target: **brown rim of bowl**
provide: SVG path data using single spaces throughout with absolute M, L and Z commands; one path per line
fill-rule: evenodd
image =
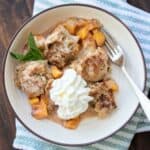
M 145 61 L 143 53 L 141 47 L 138 42 L 135 36 L 134 35 L 126 25 L 117 17 L 111 13 L 106 10 L 99 7 L 94 6 L 86 4 L 74 3 L 72 4 L 67 4 L 59 5 L 46 9 L 39 13 L 26 20 L 25 22 L 18 30 L 14 35 L 9 45 L 5 54 L 4 53 L 3 65 L 2 63 L 3 73 L 3 82 L 5 94 L 6 96 L 10 106 L 12 107 L 9 100 L 8 99 L 8 97 L 5 84 L 5 75 L 4 77 L 5 69 L 5 65 L 7 56 L 10 48 L 14 40 L 18 34 L 26 24 L 30 22 L 31 20 L 45 12 L 47 12 L 47 11 L 61 7 L 72 6 L 77 6 L 88 7 L 96 9 L 104 12 L 108 14 L 120 22 L 130 33 L 134 39 L 140 51 L 142 60 L 143 60 L 144 69 L 144 73 L 145 75 L 143 91 L 144 91 L 146 86 L 147 74 Z M 139 106 L 139 103 L 137 107 L 131 116 L 126 122 L 125 124 L 124 124 L 119 128 L 109 135 L 105 137 L 104 138 L 89 142 L 81 144 L 70 144 L 58 142 L 48 139 L 45 138 L 39 135 L 30 129 L 19 117 L 16 113 L 14 109 L 12 108 L 14 112 L 16 117 L 22 124 L 26 129 L 38 137 L 48 142 L 56 144 L 63 146 L 83 146 L 92 144 L 103 140 L 111 136 L 118 131 L 128 123 L 128 122 L 132 117 L 137 110 Z

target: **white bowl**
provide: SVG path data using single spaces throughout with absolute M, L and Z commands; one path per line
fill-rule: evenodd
M 24 44 L 30 32 L 36 33 L 41 33 L 53 26 L 60 21 L 68 17 L 74 16 L 88 18 L 95 18 L 99 20 L 104 26 L 113 36 L 124 49 L 126 61 L 126 68 L 129 73 L 140 89 L 143 90 L 145 86 L 146 75 L 144 59 L 139 45 L 137 41 L 133 35 L 125 25 L 118 19 L 107 11 L 100 8 L 95 7 L 87 5 L 75 4 L 68 4 L 54 7 L 46 10 L 38 14 L 27 21 L 18 31 L 13 38 L 12 42 L 11 42 L 5 58 L 4 69 L 4 83 L 8 99 L 17 117 L 26 128 L 36 135 L 47 141 L 57 143 L 57 144 L 74 146 L 81 145 L 90 144 L 103 139 L 113 134 L 125 125 L 129 120 L 136 110 L 139 104 L 137 98 L 131 88 L 126 79 L 119 68 L 113 65 L 112 70 L 112 76 L 116 81 L 119 85 L 119 92 L 115 96 L 117 103 L 118 108 L 108 117 L 102 120 L 97 118 L 89 118 L 81 122 L 78 128 L 74 130 L 70 130 L 65 128 L 60 125 L 53 122 L 49 120 L 38 120 L 34 119 L 31 115 L 31 109 L 28 103 L 27 98 L 22 92 L 15 87 L 14 82 L 14 73 L 16 62 L 14 59 L 12 59 L 9 53 L 10 51 L 19 50 Z

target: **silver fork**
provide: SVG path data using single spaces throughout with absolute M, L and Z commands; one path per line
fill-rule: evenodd
M 107 52 L 109 57 L 112 61 L 115 64 L 119 66 L 127 79 L 132 87 L 132 88 L 134 91 L 139 100 L 140 103 L 148 119 L 150 120 L 150 101 L 144 94 L 136 85 L 127 72 L 124 65 L 125 63 L 125 61 L 123 51 L 121 47 L 120 46 L 110 34 L 103 28 L 102 27 L 102 32 L 103 32 L 106 38 L 105 45 L 107 49 Z

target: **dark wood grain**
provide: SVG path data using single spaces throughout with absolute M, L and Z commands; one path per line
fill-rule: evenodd
M 140 133 L 135 135 L 130 146 L 130 149 L 128 150 L 150 150 L 150 132 L 143 132 L 145 133 Z
M 4 89 L 2 83 L 2 59 L 5 53 L 12 36 L 23 22 L 32 15 L 33 4 L 34 0 L 0 0 L 0 59 L 1 57 L 0 64 L 0 114 L 0 150 L 12 150 L 12 143 L 15 136 L 15 129 L 14 114 L 8 103 L 4 94 Z M 140 133 L 142 134 L 137 134 L 132 142 L 131 147 L 130 145 L 130 150 L 149 150 L 150 148 L 150 143 L 149 141 L 150 137 L 150 133 Z M 147 11 L 150 11 L 150 0 L 128 0 L 128 2 L 134 5 Z
M 150 12 L 150 0 L 127 0 L 130 4 L 144 10 L 148 12 Z

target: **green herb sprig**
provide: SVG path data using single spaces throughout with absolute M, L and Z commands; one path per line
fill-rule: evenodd
M 44 58 L 43 55 L 38 47 L 37 47 L 32 33 L 30 33 L 28 39 L 27 46 L 28 44 L 28 51 L 25 55 L 13 52 L 10 52 L 10 55 L 14 58 L 20 61 L 25 61 L 38 60 L 42 60 Z

